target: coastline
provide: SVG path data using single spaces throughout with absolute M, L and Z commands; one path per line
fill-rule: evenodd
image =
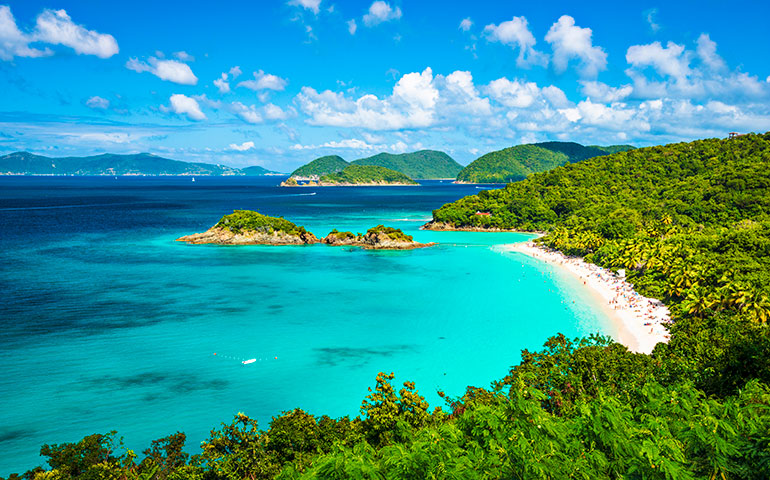
M 617 340 L 628 347 L 633 352 L 650 354 L 658 342 L 668 343 L 669 334 L 663 325 L 670 323 L 669 310 L 660 300 L 644 297 L 635 292 L 630 284 L 624 280 L 617 278 L 615 274 L 608 270 L 586 262 L 580 258 L 567 256 L 559 252 L 551 251 L 530 241 L 501 245 L 504 251 L 517 252 L 550 264 L 572 275 L 580 281 L 589 289 L 617 329 Z

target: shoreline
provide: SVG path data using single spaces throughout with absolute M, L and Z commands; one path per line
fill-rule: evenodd
M 551 251 L 530 241 L 501 245 L 502 251 L 517 252 L 550 264 L 571 275 L 583 283 L 595 298 L 617 330 L 617 340 L 633 352 L 650 354 L 658 342 L 668 343 L 669 334 L 664 325 L 671 322 L 668 309 L 660 300 L 645 297 L 634 291 L 632 286 L 609 270 L 586 262 L 577 257 L 569 257 L 559 252 Z

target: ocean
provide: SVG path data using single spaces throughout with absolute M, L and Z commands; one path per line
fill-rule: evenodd
M 537 349 L 557 331 L 572 337 L 597 332 L 616 333 L 582 285 L 553 267 L 496 246 L 530 239 L 528 234 L 419 231 L 436 207 L 479 191 L 476 186 L 429 180 L 418 187 L 365 187 L 279 188 L 280 177 L 183 177 L 0 177 L 0 396 L 0 477 L 41 465 L 40 445 L 76 441 L 86 435 L 117 430 L 127 447 L 140 453 L 153 440 L 182 430 L 188 436 L 187 450 L 195 454 L 212 429 L 243 411 L 267 429 L 272 416 L 297 407 L 316 415 L 355 416 L 378 372 L 395 372 L 397 384 L 411 380 L 433 407 L 444 405 L 437 390 L 458 398 L 469 385 L 486 387 L 519 361 L 521 349 Z M 323 237 L 333 228 L 361 232 L 379 224 L 400 228 L 420 242 L 439 242 L 435 247 L 406 251 L 373 251 L 323 246 L 234 246 L 188 245 L 173 240 L 182 235 L 204 231 L 233 209 L 251 209 L 267 215 L 284 217 Z

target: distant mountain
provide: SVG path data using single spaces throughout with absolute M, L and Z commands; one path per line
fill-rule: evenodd
M 250 166 L 239 169 L 244 174 L 242 175 L 251 176 L 274 175 L 279 174 L 278 172 L 272 171 L 260 166 Z
M 111 154 L 106 154 L 84 157 L 65 157 L 55 158 L 37 155 L 26 152 L 16 152 L 0 157 L 0 175 L 199 175 L 203 176 L 242 175 L 241 170 L 228 166 L 203 163 L 195 163 L 172 160 L 147 153 L 123 155 Z
M 540 143 L 520 145 L 488 153 L 475 160 L 461 171 L 457 177 L 457 183 L 506 183 L 524 180 L 529 174 L 546 171 L 568 163 L 578 162 L 586 159 L 632 149 L 634 147 L 625 145 L 601 147 L 595 146 L 588 147 L 572 142 L 544 142 Z
M 399 154 L 381 153 L 374 156 L 353 161 L 351 164 L 380 166 L 401 172 L 412 179 L 430 179 L 449 178 L 454 179 L 463 168 L 461 165 L 444 152 L 429 150 L 424 150 L 415 152 Z
M 337 155 L 331 155 L 318 158 L 303 166 L 291 173 L 291 178 L 308 178 L 317 179 L 324 175 L 340 172 L 350 164 Z

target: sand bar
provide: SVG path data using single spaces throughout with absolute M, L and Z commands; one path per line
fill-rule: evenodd
M 499 246 L 505 251 L 518 252 L 553 265 L 576 276 L 596 297 L 618 329 L 616 340 L 625 345 L 633 352 L 650 353 L 658 342 L 668 342 L 669 335 L 665 325 L 671 322 L 668 308 L 659 300 L 645 297 L 635 292 L 630 284 L 611 271 L 586 262 L 579 257 L 570 257 L 541 245 L 529 241 L 521 243 L 509 244 Z

